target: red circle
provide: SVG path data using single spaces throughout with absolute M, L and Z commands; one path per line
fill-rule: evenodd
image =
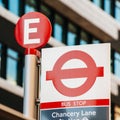
M 96 70 L 97 68 L 95 63 L 91 56 L 86 53 L 82 51 L 73 50 L 73 51 L 68 52 L 62 55 L 57 61 L 54 66 L 53 71 L 54 73 L 55 71 L 54 75 L 56 75 L 53 80 L 53 83 L 56 89 L 62 94 L 66 96 L 74 97 L 77 96 L 81 95 L 88 91 L 93 85 L 95 81 L 97 76 L 96 75 Z M 76 88 L 72 88 L 66 87 L 61 81 L 61 77 L 60 79 L 59 73 L 63 70 L 61 69 L 63 65 L 66 61 L 70 60 L 72 59 L 78 59 L 84 61 L 87 66 L 87 70 L 88 68 L 89 73 L 85 73 L 87 74 L 87 78 L 85 79 L 87 79 L 84 83 L 84 84 Z M 69 78 L 69 75 L 68 76 Z
M 21 17 L 18 21 L 15 28 L 15 36 L 16 40 L 18 43 L 18 44 L 24 48 L 38 48 L 42 47 L 46 45 L 51 35 L 52 29 L 51 24 L 49 20 L 46 16 L 41 13 L 37 12 L 30 12 L 26 14 Z M 38 42 L 29 43 L 29 42 L 34 39 L 38 39 Z M 30 31 L 30 29 L 34 30 L 35 28 L 35 31 Z M 26 22 L 27 20 L 31 22 L 30 23 Z M 28 41 L 28 43 L 25 43 L 25 41 Z M 26 38 L 26 35 L 28 39 L 24 39 Z M 38 21 L 35 21 L 36 20 Z M 28 34 L 25 34 L 26 33 Z

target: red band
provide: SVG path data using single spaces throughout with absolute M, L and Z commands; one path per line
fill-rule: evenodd
M 29 54 L 35 55 L 40 58 L 40 51 L 36 50 L 38 49 L 31 48 L 29 48 L 25 50 L 25 55 L 31 55 Z
M 64 108 L 73 107 L 88 106 L 108 106 L 110 103 L 109 99 L 98 99 L 94 100 L 81 100 L 67 101 L 63 101 L 53 102 L 41 103 L 40 105 L 40 109 L 45 109 L 60 108 Z

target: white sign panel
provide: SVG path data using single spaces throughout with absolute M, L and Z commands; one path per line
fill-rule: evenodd
M 42 68 L 41 75 L 42 73 L 41 82 L 41 119 L 44 119 L 44 117 L 53 119 L 62 120 L 66 119 L 71 120 L 75 119 L 78 120 L 88 120 L 93 118 L 97 120 L 100 116 L 102 120 L 105 113 L 106 118 L 104 119 L 109 120 L 109 116 L 110 92 L 110 44 L 106 43 L 108 44 L 85 45 L 77 46 L 69 46 L 65 47 L 51 48 L 43 49 L 42 52 Z M 103 116 L 99 115 L 98 117 L 98 111 L 103 112 Z M 70 111 L 68 112 L 64 112 L 63 113 L 64 109 L 67 109 L 64 111 Z M 77 108 L 81 108 L 81 110 L 77 110 Z M 52 110 L 48 112 L 47 110 Z M 55 111 L 58 110 L 59 108 L 59 111 Z M 77 112 L 72 112 L 75 111 Z M 70 118 L 72 119 L 67 119 Z

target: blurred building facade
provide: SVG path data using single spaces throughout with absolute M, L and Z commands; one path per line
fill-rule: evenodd
M 120 120 L 120 0 L 51 0 L 53 1 L 47 0 L 0 0 L 0 30 L 1 34 L 0 43 L 0 94 L 1 98 L 0 99 L 2 111 L 1 109 L 0 113 L 0 117 L 4 118 L 4 115 L 11 114 L 6 111 L 15 110 L 18 112 L 23 112 L 23 94 L 24 62 L 24 49 L 19 46 L 16 42 L 14 35 L 14 31 L 15 25 L 19 18 L 24 14 L 32 11 L 36 11 L 41 12 L 47 16 L 50 20 L 52 24 L 53 31 L 52 32 L 52 36 L 48 44 L 44 47 L 55 47 L 67 45 L 68 46 L 75 45 L 92 44 L 107 43 L 111 43 L 111 102 L 111 120 Z M 25 118 L 21 115 L 23 119 Z

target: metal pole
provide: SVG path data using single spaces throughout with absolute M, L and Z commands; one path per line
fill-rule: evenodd
M 38 106 L 36 104 L 36 100 L 38 100 L 39 94 L 39 68 L 37 63 L 38 63 L 39 56 L 38 53 L 40 52 L 35 49 L 29 49 L 31 50 L 27 50 L 25 57 L 25 73 L 24 77 L 25 75 L 24 82 L 24 102 L 23 111 L 25 116 L 28 117 L 33 118 L 37 120 L 39 119 L 38 116 L 39 111 L 38 110 Z

